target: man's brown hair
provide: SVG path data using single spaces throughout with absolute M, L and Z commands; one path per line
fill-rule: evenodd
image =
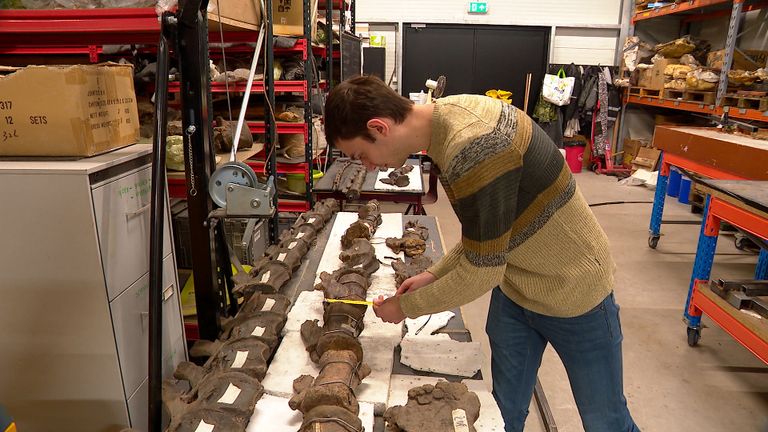
M 361 137 L 373 143 L 374 139 L 368 130 L 367 123 L 371 118 L 389 118 L 398 123 L 402 123 L 413 108 L 413 102 L 399 95 L 381 80 L 373 76 L 361 76 L 344 81 L 337 86 L 330 92 L 325 105 L 325 135 L 329 144 L 333 144 L 340 139 L 349 139 Z

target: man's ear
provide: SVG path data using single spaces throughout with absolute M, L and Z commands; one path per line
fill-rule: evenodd
M 389 131 L 389 124 L 381 118 L 371 118 L 367 123 L 367 127 L 369 131 L 372 135 L 376 136 L 377 134 L 383 136 L 387 136 Z

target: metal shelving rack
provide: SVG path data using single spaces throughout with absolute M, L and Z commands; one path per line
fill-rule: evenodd
M 326 66 L 326 72 L 328 78 L 326 82 L 321 83 L 321 87 L 325 92 L 330 92 L 334 86 L 334 66 L 335 61 L 341 62 L 343 54 L 341 53 L 342 35 L 346 26 L 346 12 L 348 8 L 351 13 L 351 18 L 350 29 L 353 34 L 355 32 L 356 16 L 356 0 L 319 0 L 318 11 L 324 10 L 325 14 L 327 31 L 326 34 L 326 47 L 313 47 L 312 51 L 314 55 L 324 58 Z M 338 51 L 334 49 L 333 38 L 333 11 L 337 9 L 340 13 L 339 19 L 340 43 Z M 326 156 L 332 160 L 334 157 L 332 143 L 327 143 Z
M 740 23 L 744 13 L 768 7 L 768 1 L 762 0 L 690 0 L 683 2 L 640 12 L 635 12 L 632 19 L 629 35 L 634 34 L 636 25 L 645 21 L 664 16 L 680 16 L 683 24 L 723 16 L 730 16 L 729 26 L 725 44 L 726 54 L 718 85 L 716 101 L 714 105 L 695 102 L 627 95 L 626 102 L 645 106 L 664 108 L 721 116 L 726 114 L 730 117 L 745 120 L 768 122 L 768 112 L 762 112 L 757 110 L 722 106 L 722 101 L 728 87 L 728 74 L 730 70 L 740 29 Z M 730 8 L 727 7 L 730 2 Z

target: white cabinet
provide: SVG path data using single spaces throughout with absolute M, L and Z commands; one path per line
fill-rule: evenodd
M 150 145 L 135 145 L 99 156 L 75 161 L 0 161 L 0 296 L 0 381 L 0 399 L 16 419 L 20 431 L 83 431 L 106 432 L 129 427 L 145 432 L 147 423 L 148 331 L 150 196 Z M 166 204 L 163 273 L 163 374 L 168 378 L 177 364 L 187 358 L 170 228 L 170 215 Z

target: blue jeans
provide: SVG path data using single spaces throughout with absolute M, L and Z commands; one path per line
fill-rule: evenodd
M 623 392 L 622 361 L 621 342 L 623 338 L 619 318 L 619 308 L 612 293 L 593 309 L 583 315 L 571 318 L 559 318 L 542 315 L 523 308 L 512 301 L 497 287 L 493 290 L 486 327 L 491 345 L 493 393 L 504 419 L 506 432 L 515 432 L 523 430 L 542 357 L 547 343 L 551 343 L 565 366 L 584 429 L 588 432 L 640 432 L 629 412 Z

